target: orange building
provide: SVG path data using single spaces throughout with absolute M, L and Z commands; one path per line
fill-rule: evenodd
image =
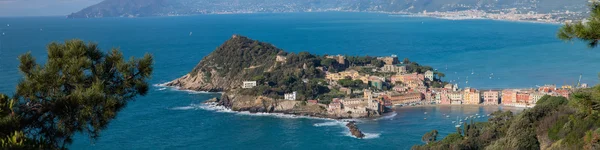
M 528 93 L 524 93 L 518 92 L 516 95 L 516 99 L 517 103 L 521 104 L 525 104 L 529 102 L 528 101 L 530 100 L 530 94 Z

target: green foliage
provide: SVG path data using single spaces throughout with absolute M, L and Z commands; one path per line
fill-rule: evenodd
M 574 39 L 578 39 L 582 41 L 587 43 L 588 47 L 593 48 L 597 47 L 600 39 L 600 2 L 595 1 L 590 4 L 590 15 L 587 19 L 587 22 L 568 23 L 561 27 L 557 35 L 558 38 L 565 41 L 571 41 Z
M 92 141 L 98 139 L 102 130 L 106 128 L 110 121 L 116 117 L 117 113 L 125 107 L 127 103 L 139 95 L 145 95 L 150 87 L 147 82 L 152 72 L 153 57 L 147 54 L 141 59 L 130 58 L 127 62 L 117 48 L 107 53 L 101 52 L 94 43 L 86 44 L 80 40 L 71 40 L 64 43 L 52 43 L 48 45 L 48 59 L 46 64 L 37 64 L 31 54 L 27 53 L 19 57 L 20 62 L 19 69 L 23 75 L 23 79 L 18 84 L 14 100 L 19 102 L 15 104 L 5 96 L 0 96 L 0 104 L 1 108 L 0 137 L 8 137 L 2 140 L 4 148 L 25 146 L 26 149 L 37 147 L 41 149 L 64 149 L 73 141 L 72 136 L 77 133 L 87 134 Z M 9 107 L 14 105 L 19 107 L 15 111 Z
M 437 140 L 438 132 L 437 130 L 433 130 L 423 135 L 421 140 L 426 143 L 428 143 L 433 142 Z

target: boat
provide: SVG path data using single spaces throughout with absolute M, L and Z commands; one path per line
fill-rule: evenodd
M 454 126 L 456 127 L 457 128 L 461 127 L 462 126 L 458 124 Z
M 2 34 L 3 35 L 5 35 L 4 31 Z
M 7 24 L 7 27 L 10 27 L 10 24 Z
M 449 118 L 451 116 L 448 115 L 445 117 Z
M 194 33 L 192 32 L 190 32 L 189 35 L 190 36 Z
M 452 121 L 452 123 L 456 123 L 456 121 Z
M 424 112 L 424 114 L 427 114 L 427 112 Z
M 427 120 L 427 118 L 424 118 L 424 120 Z
M 471 72 L 472 76 L 474 74 L 474 70 L 472 68 L 472 74 Z

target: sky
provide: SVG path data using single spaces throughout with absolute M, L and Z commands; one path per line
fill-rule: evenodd
M 0 0 L 0 16 L 4 17 L 27 16 L 65 16 L 71 13 L 76 12 L 82 9 L 87 7 L 98 3 L 103 0 Z

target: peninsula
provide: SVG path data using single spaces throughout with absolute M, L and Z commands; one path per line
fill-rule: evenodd
M 441 80 L 446 75 L 429 66 L 423 66 L 406 58 L 400 61 L 396 55 L 382 57 L 360 56 L 327 55 L 321 56 L 311 54 L 307 52 L 289 53 L 270 44 L 258 41 L 237 34 L 233 36 L 205 58 L 190 72 L 182 77 L 169 82 L 164 85 L 188 90 L 218 92 L 223 92 L 222 97 L 207 101 L 237 111 L 261 112 L 270 113 L 280 113 L 338 119 L 376 117 L 388 111 L 394 106 L 441 104 L 454 105 L 466 104 L 475 105 L 499 105 L 525 107 L 533 107 L 544 95 L 568 97 L 574 89 L 587 87 L 587 84 L 579 84 L 576 88 L 568 86 L 545 85 L 535 89 L 478 90 L 474 88 L 467 87 L 460 89 L 456 83 L 452 84 Z

